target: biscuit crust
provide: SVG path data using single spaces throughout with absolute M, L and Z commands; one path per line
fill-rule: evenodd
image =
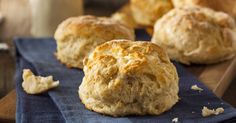
M 87 15 L 86 16 L 72 17 L 67 19 L 60 24 L 57 29 L 54 36 L 56 40 L 57 46 L 57 51 L 56 55 L 57 59 L 68 67 L 83 68 L 83 59 L 91 53 L 96 46 L 110 40 L 117 39 L 128 39 L 133 40 L 134 38 L 134 30 L 114 20 L 108 18 L 102 17 L 98 17 Z
M 192 6 L 198 6 L 207 7 L 213 9 L 217 11 L 222 11 L 227 13 L 232 16 L 236 19 L 236 1 L 234 0 L 172 0 L 173 4 L 175 7 Z
M 165 14 L 170 10 L 173 8 L 171 1 L 172 0 L 132 0 L 130 1 L 131 9 L 132 13 L 135 20 L 139 25 L 144 26 L 153 26 L 155 24 L 156 20 L 163 16 Z
M 178 61 L 185 64 L 189 64 L 193 63 L 198 64 L 207 64 L 218 63 L 218 62 L 230 59 L 235 55 L 235 45 L 236 39 L 235 34 L 235 23 L 233 18 L 226 14 L 222 12 L 216 12 L 210 9 L 201 7 L 184 7 L 182 8 L 176 8 L 170 11 L 168 14 L 164 15 L 161 19 L 156 22 L 152 42 L 157 44 L 161 46 L 166 49 L 168 54 L 171 59 Z
M 150 42 L 142 42 L 140 41 L 134 42 L 127 40 L 113 40 L 98 46 L 88 58 L 84 59 L 84 71 L 85 75 L 78 91 L 81 100 L 87 109 L 104 114 L 114 116 L 137 115 L 158 115 L 170 109 L 179 99 L 178 94 L 179 89 L 178 84 L 179 79 L 177 73 L 175 66 L 170 61 L 167 55 L 162 48 Z

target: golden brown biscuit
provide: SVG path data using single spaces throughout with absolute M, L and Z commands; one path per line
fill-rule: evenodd
M 57 51 L 56 55 L 58 59 L 59 60 L 63 63 L 67 65 L 68 67 L 83 68 L 83 61 L 84 57 L 88 56 L 91 51 L 98 45 L 110 40 L 115 39 L 128 39 L 133 40 L 134 38 L 134 30 L 129 28 L 122 24 L 114 20 L 108 18 L 91 16 L 81 16 L 79 17 L 72 17 L 67 19 L 59 25 L 55 33 L 55 37 L 57 44 Z
M 101 113 L 114 116 L 137 115 L 144 115 L 149 114 L 154 115 L 158 115 L 170 109 L 178 100 L 178 89 L 179 91 L 178 82 L 178 77 L 175 66 L 170 61 L 167 55 L 162 48 L 150 42 L 134 42 L 126 40 L 112 40 L 114 41 L 107 42 L 99 46 L 91 53 L 89 57 L 84 60 L 84 71 L 85 75 L 79 89 L 79 95 L 82 102 L 89 109 Z
M 111 16 L 111 18 L 120 22 L 123 24 L 132 28 L 137 28 L 137 25 L 133 17 L 130 6 L 131 5 L 127 4 L 118 11 Z
M 157 19 L 158 19 L 163 15 L 173 8 L 172 5 L 171 0 L 131 0 L 131 8 L 133 15 L 134 18 L 137 23 L 144 26 L 153 26 Z
M 227 13 L 234 17 L 235 19 L 236 17 L 236 0 L 172 0 L 173 4 L 175 7 L 192 6 L 197 6 L 195 5 L 199 6 L 206 7 L 219 11 L 222 11 Z
M 214 6 L 216 1 L 217 0 L 172 0 L 172 2 L 174 6 L 174 7 L 178 7 L 191 6 L 201 6 L 205 7 L 210 6 L 208 7 L 213 6 Z
M 197 7 L 185 7 L 183 8 L 176 8 L 165 15 L 159 20 L 156 22 L 152 42 L 158 44 L 167 50 L 170 58 L 174 60 L 179 61 L 185 64 L 189 64 L 193 63 L 200 64 L 208 64 L 215 63 L 226 60 L 232 58 L 235 54 L 235 44 L 236 40 L 235 35 L 235 23 L 233 18 L 226 14 L 222 12 L 216 12 L 212 10 L 207 8 Z

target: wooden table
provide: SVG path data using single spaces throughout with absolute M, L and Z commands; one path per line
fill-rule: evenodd
M 235 59 L 217 64 L 205 66 L 187 66 L 187 69 L 193 73 L 195 75 L 210 89 L 220 98 L 228 87 L 230 83 L 235 75 L 236 71 L 236 58 L 233 58 Z M 0 101 L 0 122 L 15 122 L 16 94 L 15 90 L 13 90 L 6 96 L 2 99 Z

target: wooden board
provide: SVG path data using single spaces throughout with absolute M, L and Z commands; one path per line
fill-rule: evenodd
M 0 122 L 3 123 L 11 123 L 15 122 L 15 118 L 16 106 L 16 93 L 14 89 L 13 91 L 12 91 L 5 97 L 0 100 Z
M 202 65 L 190 66 L 186 66 L 187 69 L 196 76 L 197 76 L 199 80 L 205 84 L 209 89 L 213 91 L 213 93 L 217 96 L 221 98 L 228 87 L 236 75 L 236 56 L 235 58 L 221 63 L 210 65 Z
M 15 72 L 15 62 L 13 58 L 8 51 L 0 51 L 0 98 L 4 96 L 6 94 L 11 90 L 13 89 L 15 84 L 14 83 L 13 77 Z

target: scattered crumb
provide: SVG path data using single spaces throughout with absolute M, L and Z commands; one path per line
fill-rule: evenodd
M 225 104 L 223 103 L 222 101 L 221 105 Z
M 173 118 L 172 121 L 174 123 L 178 123 L 178 118 L 176 117 L 177 118 Z
M 191 88 L 192 90 L 199 91 L 199 92 L 203 91 L 203 89 L 198 87 L 197 85 L 192 85 Z
M 210 105 L 209 101 L 208 104 L 209 105 Z
M 203 117 L 207 117 L 213 115 L 218 115 L 224 112 L 224 109 L 222 107 L 215 109 L 217 110 L 213 109 L 212 110 L 207 108 L 207 107 L 204 106 L 202 110 L 202 115 Z
M 46 77 L 36 76 L 30 71 L 32 70 L 26 69 L 23 70 L 23 76 L 22 74 L 23 80 L 22 86 L 25 92 L 26 90 L 26 93 L 31 94 L 38 94 L 44 92 L 48 90 L 56 87 L 59 86 L 59 81 L 53 81 L 53 77 L 51 76 Z
M 196 112 L 192 111 L 193 114 Z

